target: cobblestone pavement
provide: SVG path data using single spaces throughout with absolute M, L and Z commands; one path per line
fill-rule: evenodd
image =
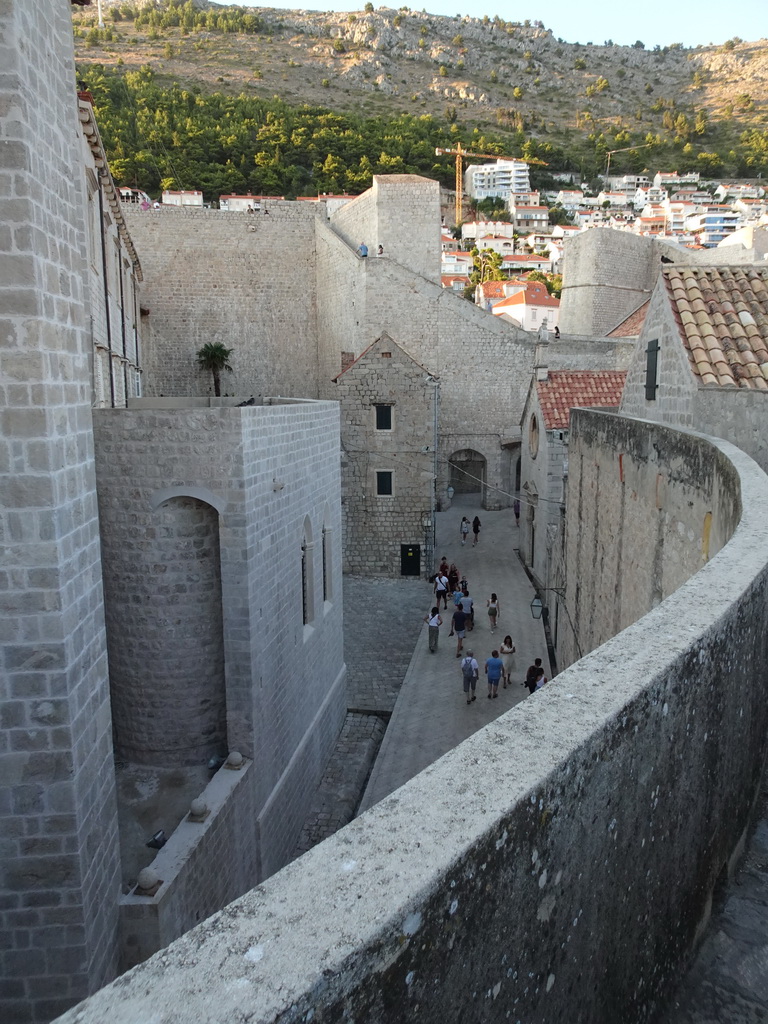
M 304 825 L 295 853 L 296 857 L 337 831 L 353 818 L 423 625 L 423 617 L 431 602 L 432 588 L 426 581 L 415 579 L 373 579 L 350 576 L 344 578 L 344 646 L 347 669 L 347 716 Z
M 391 714 L 423 624 L 423 617 L 431 607 L 432 589 L 428 582 L 414 578 L 376 579 L 351 576 L 344 578 L 344 649 L 347 668 L 348 709 Z
M 763 1024 L 768 1021 L 768 790 L 764 779 L 761 814 L 741 865 L 724 893 L 721 905 L 713 914 L 705 939 L 693 964 L 658 1024 Z

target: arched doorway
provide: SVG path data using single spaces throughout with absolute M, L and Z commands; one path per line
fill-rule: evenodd
M 480 495 L 480 503 L 481 505 L 485 491 L 487 466 L 485 457 L 474 449 L 463 449 L 455 452 L 449 457 L 450 469 L 450 484 L 456 494 L 468 494 L 475 493 Z

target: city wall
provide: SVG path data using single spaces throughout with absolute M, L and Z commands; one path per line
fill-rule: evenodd
M 245 1015 L 255 1022 L 361 1019 L 384 1022 L 472 1019 L 579 1024 L 603 1020 L 650 1021 L 675 984 L 709 912 L 714 884 L 725 875 L 744 835 L 763 764 L 766 711 L 764 676 L 768 603 L 768 542 L 762 529 L 768 510 L 768 479 L 749 458 L 728 444 L 656 428 L 656 439 L 678 452 L 667 490 L 704 514 L 722 510 L 722 549 L 656 608 L 566 670 L 538 694 L 479 732 L 317 848 L 61 1019 L 61 1024 L 127 1024 L 149 1017 L 158 1024 L 201 1024 Z M 619 442 L 610 429 L 617 419 L 579 412 L 596 458 Z M 713 506 L 711 487 L 697 491 L 688 483 L 707 464 L 718 487 L 735 495 Z M 600 512 L 600 496 L 592 489 L 576 511 L 588 526 Z M 652 512 L 656 491 L 654 480 L 638 496 L 639 506 Z
M 317 398 L 315 255 L 314 223 L 325 211 L 320 203 L 270 202 L 268 214 L 231 213 L 186 207 L 143 210 L 125 203 L 125 220 L 141 258 L 144 278 L 141 296 L 142 307 L 148 311 L 143 362 L 146 395 L 179 396 L 212 394 L 212 375 L 197 368 L 197 351 L 205 344 L 218 342 L 231 349 L 232 373 L 222 373 L 222 392 L 260 398 L 268 393 Z

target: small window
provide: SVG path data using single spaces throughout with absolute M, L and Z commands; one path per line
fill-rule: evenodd
M 539 446 L 539 428 L 537 419 L 535 415 L 532 415 L 529 424 L 529 450 L 532 458 L 536 458 Z
M 654 401 L 656 397 L 656 393 L 658 386 L 658 362 L 659 344 L 658 339 L 654 339 L 649 342 L 646 351 L 646 365 L 645 398 L 648 401 Z
M 376 471 L 376 493 L 380 496 L 391 496 L 393 493 L 393 484 L 392 480 L 393 474 L 391 471 Z
M 383 405 L 375 404 L 376 422 L 376 430 L 391 431 L 392 427 L 392 405 Z

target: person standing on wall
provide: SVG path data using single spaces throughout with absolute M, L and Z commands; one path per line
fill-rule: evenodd
M 481 522 L 478 516 L 475 516 L 472 522 L 472 528 L 474 536 L 473 546 L 477 546 L 479 539 L 479 534 L 481 526 Z
M 493 650 L 490 658 L 486 660 L 485 667 L 485 672 L 488 678 L 488 698 L 498 698 L 498 687 L 501 677 L 503 669 L 503 663 L 499 655 L 498 650 Z
M 466 696 L 466 701 L 467 705 L 476 700 L 476 686 L 479 675 L 479 666 L 473 655 L 473 651 L 469 648 L 466 653 L 466 657 L 462 660 L 461 665 L 463 684 L 463 689 Z
M 437 649 L 439 636 L 439 628 L 442 623 L 442 619 L 439 614 L 439 609 L 435 606 L 428 615 L 424 617 L 424 621 L 428 623 L 428 635 L 429 649 L 430 653 L 435 653 Z
M 470 529 L 470 523 L 467 517 L 463 515 L 460 525 L 460 533 L 462 546 L 464 546 Z

